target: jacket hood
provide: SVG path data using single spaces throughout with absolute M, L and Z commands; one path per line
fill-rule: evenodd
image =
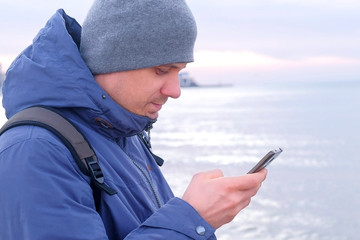
M 34 39 L 32 44 L 28 47 L 16 58 L 7 71 L 6 77 L 3 88 L 3 104 L 8 118 L 20 111 L 31 106 L 38 105 L 44 105 L 59 108 L 77 108 L 82 117 L 88 120 L 90 124 L 104 123 L 112 131 L 111 135 L 114 137 L 118 135 L 132 136 L 148 127 L 154 121 L 144 116 L 139 116 L 130 112 L 123 108 L 112 100 L 97 83 L 81 56 L 79 50 L 81 34 L 81 26 L 72 18 L 66 15 L 65 11 L 60 8 L 52 17 Z

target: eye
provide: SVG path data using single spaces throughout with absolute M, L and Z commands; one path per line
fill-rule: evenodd
M 155 67 L 156 74 L 161 75 L 163 75 L 169 73 L 169 68 L 165 67 L 157 67 L 156 69 Z

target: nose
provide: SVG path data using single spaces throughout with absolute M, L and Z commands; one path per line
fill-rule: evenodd
M 173 99 L 179 98 L 181 94 L 181 90 L 180 85 L 179 78 L 178 74 L 173 74 L 167 78 L 164 83 L 164 84 L 161 89 L 161 93 L 166 96 L 168 97 L 175 98 Z

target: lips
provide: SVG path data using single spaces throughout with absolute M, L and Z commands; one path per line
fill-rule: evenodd
M 153 113 L 155 113 L 159 112 L 162 108 L 163 105 L 167 102 L 168 98 L 166 97 L 156 97 L 158 98 L 154 98 L 151 102 L 151 106 L 152 106 L 150 111 Z
M 156 111 L 160 111 L 162 107 L 163 104 L 152 103 L 152 104 L 154 107 Z

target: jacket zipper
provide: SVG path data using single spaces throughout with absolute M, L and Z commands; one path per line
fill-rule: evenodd
M 149 184 L 150 187 L 153 193 L 156 200 L 156 202 L 159 208 L 161 207 L 161 204 L 160 199 L 151 181 L 149 176 L 148 176 L 143 168 L 137 163 L 133 160 L 132 159 L 133 164 L 138 168 L 146 179 Z
M 147 181 L 154 196 L 156 201 L 156 203 L 159 209 L 162 205 L 160 199 L 150 178 L 146 173 L 146 171 L 136 162 L 131 158 L 130 158 L 126 152 L 122 149 L 122 150 L 127 158 L 134 164 L 136 168 L 138 168 Z M 151 152 L 151 149 L 148 150 Z M 121 150 L 121 147 L 120 148 Z

